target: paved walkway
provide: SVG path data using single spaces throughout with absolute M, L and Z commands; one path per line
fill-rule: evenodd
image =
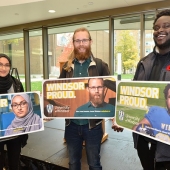
M 35 158 L 39 160 L 47 161 L 59 166 L 68 168 L 68 161 L 69 163 L 66 144 L 63 142 L 64 132 L 64 119 L 56 119 L 45 123 L 45 130 L 41 132 L 37 132 L 35 133 L 29 134 L 29 138 L 28 143 L 24 149 L 22 149 L 22 154 L 26 156 Z M 107 120 L 105 125 L 106 133 L 108 133 L 108 139 L 102 144 L 101 149 L 101 162 L 104 170 L 142 170 L 136 151 L 133 147 L 132 134 L 129 130 L 125 130 L 121 133 L 115 132 L 111 129 L 111 120 Z M 88 170 L 85 150 L 83 147 L 82 166 L 82 170 Z

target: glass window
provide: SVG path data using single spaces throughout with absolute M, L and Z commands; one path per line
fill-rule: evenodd
M 9 56 L 12 62 L 12 68 L 17 68 L 18 73 L 21 81 L 23 83 L 24 89 L 25 87 L 25 80 L 24 57 L 24 52 L 23 37 L 23 33 L 15 33 L 17 34 L 12 34 L 1 36 L 0 37 L 0 49 L 1 53 L 3 53 Z M 14 69 L 13 71 L 13 76 L 16 77 L 17 75 L 17 73 Z
M 30 61 L 31 83 L 31 91 L 40 91 L 41 93 L 42 89 L 43 71 L 43 59 L 42 40 L 42 31 L 40 30 L 33 30 L 29 32 L 30 38 Z M 49 55 L 50 57 L 50 52 Z
M 153 31 L 152 26 L 153 28 L 153 22 L 155 17 L 155 13 L 153 11 L 152 13 L 148 13 L 144 15 L 145 17 L 144 16 L 145 24 L 145 55 L 147 55 L 151 52 L 153 51 L 154 46 L 153 35 Z
M 136 16 L 128 16 L 114 18 L 114 39 L 116 39 L 116 41 L 114 45 L 114 63 L 115 65 L 114 70 L 115 74 L 121 75 L 121 78 L 124 79 L 132 79 L 134 75 L 136 68 L 137 62 L 139 61 L 140 47 L 139 49 L 140 43 L 140 15 L 136 15 Z M 120 69 L 121 67 L 121 71 Z
M 146 33 L 145 36 L 147 38 L 152 38 L 152 34 L 150 33 Z

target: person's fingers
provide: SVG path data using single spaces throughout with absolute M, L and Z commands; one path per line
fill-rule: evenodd
M 114 131 L 120 132 L 124 131 L 122 130 L 124 129 L 116 125 L 112 125 L 112 129 L 114 129 Z

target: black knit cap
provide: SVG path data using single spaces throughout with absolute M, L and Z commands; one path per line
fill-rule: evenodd
M 11 60 L 6 54 L 0 53 L 0 58 L 4 57 L 5 58 L 9 61 L 10 66 L 11 68 Z

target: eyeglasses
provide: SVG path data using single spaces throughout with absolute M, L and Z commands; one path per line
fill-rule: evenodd
M 95 91 L 97 88 L 98 91 L 102 91 L 104 87 L 105 86 L 96 86 L 98 87 L 93 86 L 92 87 L 88 87 L 91 91 Z
M 6 69 L 10 68 L 10 64 L 5 64 L 5 65 L 1 63 L 0 64 L 0 69 L 2 69 L 4 67 Z
M 82 41 L 82 44 L 86 44 L 90 41 L 92 40 L 90 39 L 85 39 L 79 40 L 81 39 L 77 39 L 72 41 L 76 44 L 80 44 Z
M 156 31 L 157 31 L 161 28 L 165 29 L 169 29 L 170 27 L 170 23 L 165 23 L 161 26 L 156 25 L 154 27 L 153 25 L 153 30 Z
M 17 103 L 11 105 L 13 109 L 18 109 L 19 106 L 22 108 L 26 106 L 27 104 L 27 102 L 25 101 L 20 102 L 19 104 L 15 104 Z

